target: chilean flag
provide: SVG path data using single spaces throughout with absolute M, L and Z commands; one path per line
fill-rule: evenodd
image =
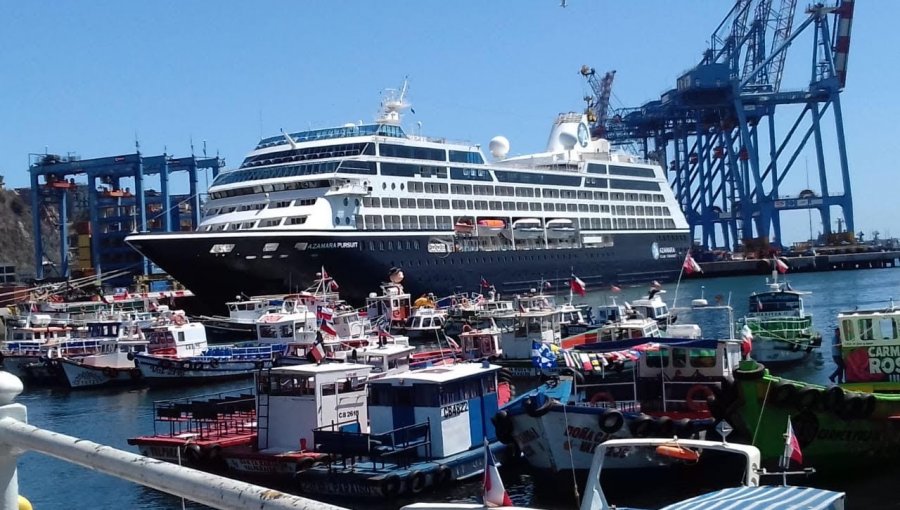
M 504 487 L 498 471 L 496 463 L 488 444 L 485 438 L 484 450 L 485 448 L 483 505 L 488 508 L 504 506 L 512 506 L 513 504 Z
M 585 284 L 580 278 L 573 274 L 571 275 L 570 286 L 572 291 L 578 294 L 583 297 L 586 293 Z
M 791 422 L 790 417 L 788 415 L 787 428 L 785 436 L 785 446 L 783 456 L 784 468 L 788 468 L 789 460 L 792 461 L 802 465 L 802 454 L 797 437 L 794 433 Z
M 773 260 L 774 267 L 780 274 L 784 274 L 788 271 L 789 267 L 784 261 L 776 257 Z
M 683 269 L 686 274 L 691 274 L 695 272 L 702 272 L 702 269 L 696 261 L 692 257 L 689 251 L 684 260 L 683 265 Z

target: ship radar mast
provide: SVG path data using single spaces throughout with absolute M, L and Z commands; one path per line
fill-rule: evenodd
M 406 99 L 408 88 L 408 77 L 405 77 L 400 89 L 386 89 L 382 91 L 381 110 L 377 122 L 387 124 L 399 125 L 401 113 L 405 110 L 410 108 L 411 104 Z

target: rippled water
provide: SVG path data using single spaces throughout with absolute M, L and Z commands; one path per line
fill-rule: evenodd
M 240 387 L 247 384 L 237 383 L 199 388 L 77 391 L 41 389 L 27 391 L 17 399 L 28 407 L 29 422 L 40 427 L 132 451 L 126 442 L 127 438 L 152 432 L 152 401 Z M 75 508 L 156 509 L 181 508 L 181 499 L 35 453 L 25 453 L 19 461 L 19 490 L 39 509 Z M 900 271 L 893 269 L 787 275 L 794 289 L 813 292 L 805 300 L 807 310 L 814 314 L 814 324 L 823 334 L 827 345 L 839 311 L 886 306 L 892 296 L 900 297 Z M 677 291 L 670 284 L 664 297 L 671 307 L 674 298 L 680 322 L 696 322 L 701 324 L 707 337 L 727 335 L 729 322 L 721 311 L 684 309 L 703 292 L 710 304 L 731 299 L 737 315 L 746 312 L 748 294 L 764 287 L 764 278 L 755 276 L 684 281 Z M 872 473 L 847 473 L 847 478 L 838 480 L 809 480 L 813 484 L 848 491 L 848 508 L 900 508 L 900 501 L 891 490 L 900 470 L 885 466 Z M 560 486 L 558 495 L 540 497 L 533 492 L 533 477 L 523 467 L 508 467 L 503 470 L 504 480 L 514 502 L 519 505 L 535 505 L 550 509 L 577 508 L 571 501 L 572 487 Z M 827 351 L 810 356 L 805 363 L 784 372 L 787 377 L 819 383 L 827 383 L 827 376 L 834 368 Z M 476 502 L 480 494 L 478 481 L 426 496 L 431 500 Z M 646 288 L 624 288 L 621 293 L 595 292 L 589 294 L 583 301 L 597 305 L 614 298 L 620 302 L 643 296 Z M 379 507 L 366 504 L 367 508 L 396 508 L 402 501 Z M 188 502 L 185 508 L 203 508 Z M 665 494 L 660 494 L 659 503 L 665 503 Z M 359 509 L 359 503 L 344 505 Z

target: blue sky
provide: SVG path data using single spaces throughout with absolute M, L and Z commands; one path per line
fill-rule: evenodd
M 262 135 L 373 119 L 382 88 L 398 86 L 407 74 L 416 114 L 405 118 L 408 130 L 422 122 L 422 134 L 486 143 L 500 133 L 511 141 L 511 154 L 542 150 L 556 113 L 583 109 L 582 98 L 589 90 L 578 70 L 585 63 L 601 71 L 616 69 L 613 106 L 638 106 L 674 86 L 677 76 L 697 63 L 709 37 L 730 6 L 730 2 L 705 0 L 687 2 L 570 0 L 564 9 L 557 0 L 420 2 L 406 1 L 348 2 L 125 2 L 109 1 L 53 2 L 3 2 L 0 37 L 3 78 L 0 82 L 0 169 L 9 186 L 27 186 L 28 153 L 77 153 L 85 158 L 133 152 L 136 135 L 145 154 L 188 155 L 192 137 L 198 154 L 205 139 L 209 153 L 219 152 L 233 168 Z M 859 2 L 854 21 L 847 87 L 842 98 L 855 201 L 856 230 L 900 235 L 893 219 L 900 216 L 897 185 L 893 175 L 899 107 L 893 93 L 900 78 L 896 50 L 900 41 L 895 25 L 900 4 L 893 2 Z M 788 56 L 784 90 L 803 88 L 810 69 L 810 45 L 800 41 Z M 785 240 L 805 239 L 809 230 L 806 212 L 786 216 Z M 794 194 L 806 186 L 801 164 L 781 190 Z M 830 186 L 840 189 L 835 175 Z

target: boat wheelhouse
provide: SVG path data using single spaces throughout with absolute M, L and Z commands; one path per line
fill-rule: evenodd
M 813 350 L 821 345 L 821 335 L 812 327 L 813 317 L 804 310 L 803 297 L 811 293 L 792 289 L 786 282 L 778 282 L 776 273 L 772 282 L 767 284 L 768 291 L 751 293 L 748 300 L 748 314 L 738 321 L 738 328 L 748 327 L 753 335 L 753 356 L 755 360 L 771 365 L 798 362 L 806 358 Z
M 490 274 L 501 292 L 522 292 L 545 274 L 569 274 L 573 267 L 588 285 L 674 278 L 690 242 L 687 223 L 658 163 L 612 150 L 607 140 L 591 138 L 586 114 L 565 112 L 554 120 L 546 151 L 520 156 L 508 156 L 508 143 L 501 136 L 492 141 L 490 162 L 477 145 L 408 133 L 399 122 L 407 102 L 385 100 L 380 117 L 372 123 L 286 133 L 260 140 L 238 168 L 220 173 L 211 185 L 198 232 L 142 233 L 129 236 L 126 241 L 207 301 L 220 301 L 222 296 L 282 293 L 313 282 L 324 258 L 329 261 L 345 299 L 360 302 L 379 284 L 386 267 L 414 268 L 418 278 L 408 283 L 411 293 L 453 294 L 457 288 L 478 285 L 471 275 Z

